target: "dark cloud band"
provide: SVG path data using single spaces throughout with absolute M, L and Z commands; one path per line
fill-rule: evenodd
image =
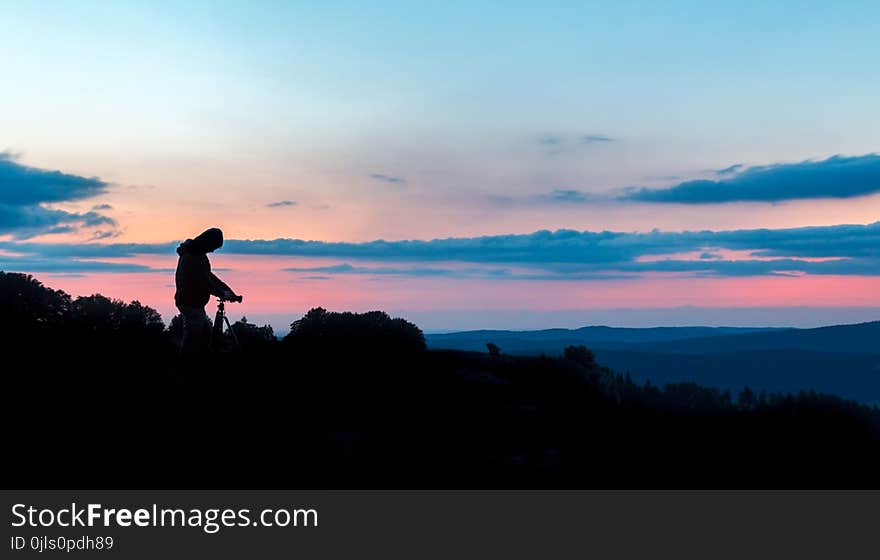
M 40 169 L 20 164 L 12 154 L 0 152 L 0 234 L 10 234 L 19 239 L 44 234 L 68 232 L 80 227 L 93 227 L 101 225 L 115 225 L 114 220 L 98 212 L 110 208 L 106 205 L 95 206 L 91 212 L 73 213 L 45 207 L 45 204 L 85 199 L 105 193 L 108 187 L 107 183 L 95 177 L 88 178 L 56 171 Z
M 777 229 L 676 232 L 599 232 L 564 230 L 481 237 L 352 243 L 311 241 L 295 239 L 256 240 L 226 240 L 222 252 L 235 254 L 287 256 L 392 263 L 397 265 L 361 266 L 343 263 L 322 267 L 290 269 L 290 272 L 317 274 L 353 274 L 544 279 L 588 279 L 632 277 L 654 272 L 709 276 L 743 276 L 807 274 L 880 275 L 880 222 L 867 225 L 846 225 Z M 20 253 L 32 258 L 66 260 L 130 257 L 140 254 L 166 254 L 173 257 L 176 242 L 157 244 L 59 244 L 0 242 L 0 250 Z M 747 257 L 740 259 L 724 258 L 724 251 L 746 252 Z M 681 258 L 682 253 L 694 253 L 694 259 Z
M 740 163 L 715 173 L 722 178 L 718 180 L 694 180 L 682 182 L 666 188 L 656 189 L 641 188 L 632 190 L 623 196 L 620 200 L 657 203 L 702 204 L 752 201 L 770 202 L 800 199 L 837 198 L 851 198 L 880 192 L 880 154 L 869 154 L 855 157 L 835 156 L 824 160 L 743 168 Z

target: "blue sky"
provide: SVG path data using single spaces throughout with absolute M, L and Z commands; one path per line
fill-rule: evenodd
M 0 46 L 8 53 L 0 81 L 6 103 L 18 108 L 3 119 L 17 134 L 6 142 L 38 159 L 69 149 L 72 140 L 111 153 L 130 150 L 220 159 L 241 151 L 271 167 L 279 158 L 292 157 L 330 168 L 338 157 L 366 172 L 405 175 L 420 172 L 437 150 L 464 165 L 472 158 L 510 169 L 510 154 L 531 138 L 605 135 L 627 145 L 602 159 L 601 174 L 583 179 L 579 163 L 566 161 L 545 173 L 561 182 L 578 180 L 586 188 L 603 188 L 640 179 L 639 173 L 693 171 L 705 163 L 768 163 L 873 151 L 880 117 L 872 105 L 880 92 L 880 75 L 873 70 L 880 52 L 877 39 L 880 7 L 874 3 L 564 2 L 495 3 L 449 2 L 430 5 L 405 2 L 186 2 L 81 2 L 4 3 L 0 29 Z

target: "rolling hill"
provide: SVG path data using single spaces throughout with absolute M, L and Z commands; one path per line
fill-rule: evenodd
M 631 329 L 593 326 L 576 329 L 554 329 L 538 331 L 475 331 L 427 335 L 428 347 L 484 351 L 486 342 L 494 342 L 505 353 L 517 355 L 541 354 L 558 355 L 569 345 L 584 345 L 593 350 L 598 361 L 617 371 L 629 372 L 637 381 L 649 380 L 658 384 L 686 381 L 738 390 L 745 386 L 760 391 L 822 391 L 873 404 L 880 403 L 880 321 L 806 329 L 671 327 Z

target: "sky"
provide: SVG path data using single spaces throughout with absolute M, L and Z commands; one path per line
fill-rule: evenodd
M 212 258 L 214 268 L 245 299 L 231 314 L 273 324 L 278 331 L 312 307 L 360 311 L 379 308 L 411 319 L 428 331 L 480 328 L 537 328 L 586 325 L 816 325 L 877 319 L 880 314 L 880 72 L 880 4 L 864 2 L 440 2 L 77 2 L 25 3 L 0 1 L 0 270 L 29 272 L 46 284 L 79 295 L 96 293 L 147 304 L 172 317 L 175 245 L 211 226 L 222 227 L 228 242 Z

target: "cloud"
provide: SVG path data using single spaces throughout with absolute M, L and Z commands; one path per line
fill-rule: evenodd
M 675 175 L 650 175 L 645 177 L 645 179 L 653 181 L 671 181 L 680 180 L 682 177 Z
M 102 211 L 111 210 L 114 208 L 109 204 L 100 204 L 92 207 L 93 212 L 94 211 Z
M 312 274 L 351 275 L 381 275 L 423 277 L 433 276 L 454 277 L 466 277 L 487 271 L 472 268 L 458 269 L 432 267 L 397 267 L 375 266 L 355 266 L 349 263 L 340 263 L 340 264 L 316 267 L 296 267 L 284 268 L 283 271 L 288 272 Z
M 10 234 L 17 239 L 25 239 L 39 235 L 75 232 L 78 227 L 95 227 L 101 225 L 115 226 L 116 222 L 111 218 L 94 212 L 78 213 L 73 213 L 60 210 L 46 208 L 40 205 L 33 205 L 17 206 L 0 204 L 0 234 Z
M 26 166 L 16 162 L 16 156 L 4 151 L 0 156 L 0 204 L 22 206 L 43 203 L 69 201 L 88 198 L 105 193 L 109 184 L 95 177 L 89 178 Z
M 122 232 L 118 230 L 96 230 L 92 235 L 91 239 L 96 240 L 111 239 L 119 236 Z
M 717 175 L 729 175 L 737 172 L 743 168 L 745 164 L 739 163 L 728 166 L 729 167 L 717 170 L 713 170 L 713 173 Z
M 37 273 L 42 272 L 77 274 L 96 272 L 126 273 L 137 272 L 154 272 L 169 273 L 173 270 L 152 268 L 148 266 L 132 263 L 122 263 L 86 260 L 32 257 L 16 257 L 0 256 L 0 270 L 11 272 Z
M 298 267 L 284 268 L 285 272 L 308 274 L 424 277 L 469 278 L 516 280 L 565 280 L 569 281 L 637 278 L 647 273 L 681 273 L 691 276 L 705 277 L 758 276 L 799 276 L 805 274 L 880 274 L 880 261 L 829 261 L 815 262 L 792 259 L 760 260 L 752 259 L 734 261 L 728 260 L 714 260 L 708 263 L 704 260 L 665 259 L 660 261 L 641 262 L 633 261 L 616 263 L 610 268 L 604 263 L 570 265 L 559 263 L 543 263 L 533 269 L 513 270 L 509 268 L 481 267 L 452 268 L 448 267 L 412 267 L 356 266 L 349 263 L 342 263 L 318 267 Z
M 572 151 L 580 147 L 594 144 L 615 142 L 615 139 L 603 134 L 583 134 L 579 136 L 548 134 L 538 138 L 537 143 L 544 148 L 548 154 L 558 154 L 563 152 Z
M 424 268 L 356 267 L 346 263 L 310 268 L 285 268 L 286 272 L 311 274 L 389 276 L 461 278 L 503 280 L 582 281 L 633 279 L 652 273 L 672 273 L 693 277 L 734 277 L 767 276 L 797 277 L 809 274 L 830 275 L 880 275 L 880 260 L 858 261 L 847 260 L 814 262 L 795 259 L 761 260 L 716 260 L 710 261 L 698 260 L 670 259 L 657 261 L 618 263 L 611 267 L 595 264 L 568 266 L 557 263 L 544 263 L 531 269 L 514 270 L 507 268 Z
M 391 184 L 406 184 L 406 179 L 402 177 L 376 173 L 369 174 L 369 178 L 379 181 Z
M 0 234 L 12 234 L 15 238 L 23 239 L 43 234 L 64 233 L 74 231 L 80 227 L 95 227 L 101 225 L 115 226 L 114 220 L 98 212 L 103 207 L 95 207 L 91 212 L 77 213 L 50 208 L 46 204 L 81 200 L 105 193 L 109 184 L 95 177 L 84 177 L 26 166 L 17 162 L 17 156 L 3 151 L 0 155 Z
M 329 274 L 360 274 L 393 275 L 430 276 L 448 275 L 451 272 L 447 269 L 433 268 L 404 268 L 382 267 L 360 267 L 354 266 L 348 263 L 342 263 L 335 265 L 324 266 L 318 267 L 304 267 L 302 268 L 294 267 L 282 269 L 287 272 Z
M 699 204 L 751 201 L 770 202 L 799 199 L 850 198 L 880 192 L 880 153 L 853 157 L 835 156 L 819 161 L 810 160 L 797 163 L 783 163 L 742 169 L 741 163 L 715 172 L 725 178 L 717 180 L 694 180 L 682 182 L 666 188 L 656 189 L 640 188 L 631 190 L 619 199 L 629 201 L 660 203 Z
M 553 147 L 558 146 L 564 143 L 564 139 L 558 136 L 553 136 L 547 135 L 549 136 L 544 136 L 539 139 L 538 142 L 540 145 Z
M 337 259 L 347 261 L 380 261 L 380 266 L 343 263 L 320 267 L 288 269 L 292 272 L 319 275 L 365 274 L 382 275 L 469 277 L 477 276 L 504 279 L 591 279 L 635 277 L 651 273 L 675 273 L 696 276 L 773 276 L 799 274 L 832 274 L 880 276 L 880 222 L 867 225 L 845 225 L 776 229 L 752 229 L 721 231 L 647 232 L 600 232 L 565 230 L 465 238 L 394 241 L 379 240 L 355 243 L 314 241 L 295 239 L 254 240 L 226 240 L 223 253 Z M 41 259 L 69 263 L 70 271 L 77 270 L 75 264 L 143 254 L 173 254 L 177 242 L 154 244 L 60 244 L 0 241 L 0 251 L 26 255 L 22 257 L 4 257 L 4 263 L 20 262 L 15 259 Z M 724 258 L 724 250 L 746 256 L 738 259 Z M 681 254 L 695 254 L 693 259 L 682 258 Z
M 38 243 L 23 241 L 0 242 L 0 251 L 22 253 L 28 257 L 64 260 L 88 259 L 93 260 L 110 258 L 114 259 L 132 257 L 143 254 L 160 254 L 175 255 L 175 250 L 180 242 L 173 242 L 157 244 L 112 243 Z
M 583 135 L 579 140 L 581 144 L 605 143 L 614 141 L 614 139 L 604 135 Z
M 339 264 L 317 267 L 294 267 L 281 269 L 286 272 L 310 274 L 317 273 L 332 276 L 324 276 L 320 278 L 329 278 L 336 275 L 393 276 L 410 277 L 440 277 L 454 279 L 484 279 L 507 280 L 561 280 L 608 279 L 631 278 L 634 274 L 609 273 L 602 271 L 582 271 L 561 275 L 557 274 L 552 271 L 514 271 L 509 268 L 487 267 L 467 267 L 463 268 L 437 267 L 396 267 L 374 266 L 355 266 L 348 263 Z M 303 279 L 314 278 L 307 276 Z
M 287 200 L 280 200 L 282 201 L 273 202 L 266 205 L 269 208 L 275 208 L 288 207 L 297 205 L 297 201 Z
M 776 229 L 750 229 L 721 231 L 647 232 L 577 231 L 573 230 L 539 231 L 533 233 L 425 240 L 349 242 L 329 242 L 284 238 L 269 240 L 225 240 L 223 253 L 395 260 L 532 263 L 553 262 L 620 262 L 644 256 L 680 253 L 710 248 L 712 252 L 722 249 L 753 252 L 757 257 L 880 257 L 880 222 L 868 225 L 845 225 Z M 108 258 L 129 257 L 139 254 L 174 254 L 178 241 L 153 244 L 122 243 L 108 244 L 89 243 L 75 244 L 19 242 L 0 242 L 0 249 L 61 258 Z
M 583 191 L 568 189 L 558 189 L 545 194 L 538 195 L 537 199 L 542 202 L 547 202 L 565 204 L 583 204 L 597 202 L 604 199 L 602 196 Z

